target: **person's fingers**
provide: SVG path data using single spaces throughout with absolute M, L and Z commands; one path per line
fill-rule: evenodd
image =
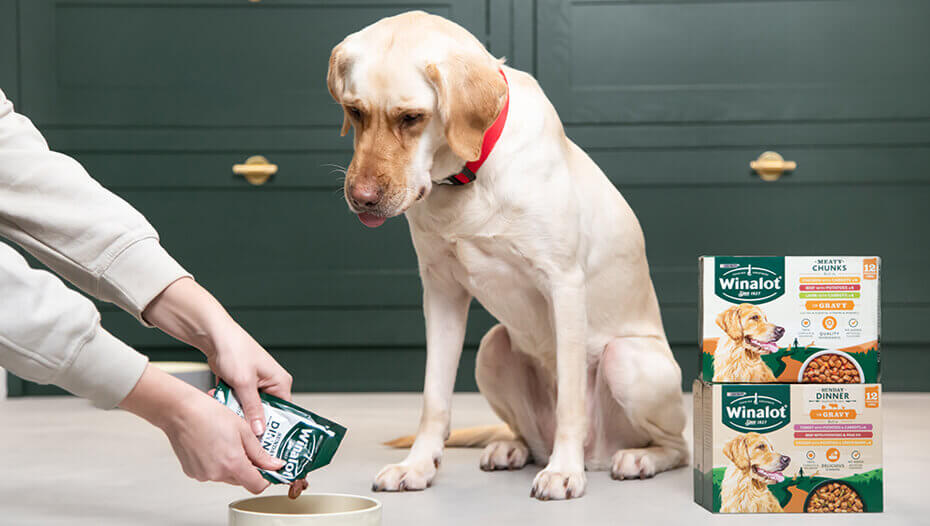
M 268 393 L 282 399 L 289 401 L 291 400 L 292 394 L 291 390 L 293 381 L 292 376 L 283 370 L 281 370 L 270 378 L 263 390 Z
M 236 396 L 243 410 L 244 416 L 250 428 L 255 436 L 260 436 L 264 433 L 265 427 L 265 416 L 260 397 L 257 388 L 254 383 L 250 385 L 241 385 L 233 386 Z
M 289 400 L 291 399 L 293 383 L 293 378 L 288 372 L 283 372 L 280 384 L 284 392 L 282 398 Z
M 265 490 L 271 483 L 263 478 L 259 472 L 247 463 L 243 463 L 241 467 L 236 471 L 235 476 L 237 483 L 249 491 L 254 494 L 258 494 Z
M 254 466 L 271 471 L 277 471 L 284 467 L 285 463 L 284 461 L 271 455 L 262 448 L 257 438 L 249 435 L 243 432 L 242 443 L 247 456 Z

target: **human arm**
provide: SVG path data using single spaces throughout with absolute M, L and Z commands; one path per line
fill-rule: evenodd
M 141 313 L 154 297 L 179 278 L 189 275 L 160 245 L 157 233 L 144 217 L 130 205 L 95 181 L 77 161 L 65 155 L 50 150 L 44 138 L 28 118 L 15 112 L 12 104 L 0 90 L 0 235 L 18 244 L 54 271 L 92 296 L 115 304 L 141 320 Z
M 11 103 L 0 91 L 0 235 L 15 242 L 60 275 L 94 297 L 114 303 L 147 325 L 153 324 L 204 351 L 216 373 L 228 381 L 248 403 L 252 423 L 262 415 L 257 390 L 262 387 L 283 398 L 290 398 L 290 377 L 226 312 L 160 245 L 156 231 L 137 210 L 93 180 L 75 159 L 50 150 L 44 138 L 27 118 L 15 112 Z M 22 377 L 42 383 L 54 383 L 103 407 L 112 407 L 124 399 L 146 370 L 147 359 L 101 329 L 99 315 L 91 302 L 66 287 L 51 274 L 30 268 L 16 251 L 4 244 L 0 249 L 0 288 L 3 300 L 0 311 L 0 364 Z
M 98 407 L 113 408 L 126 396 L 140 378 L 147 362 L 146 358 L 117 339 L 101 327 L 99 314 L 89 300 L 66 286 L 51 273 L 31 268 L 20 254 L 6 243 L 0 242 L 0 355 L 0 365 L 23 378 L 43 384 L 56 384 L 77 395 L 89 399 Z
M 56 272 L 91 295 L 116 304 L 147 325 L 153 325 L 204 352 L 213 370 L 236 390 L 255 433 L 260 434 L 263 421 L 257 390 L 262 389 L 282 398 L 290 399 L 290 376 L 235 322 L 218 302 L 190 277 L 160 245 L 155 230 L 138 211 L 92 179 L 79 163 L 67 156 L 50 150 L 44 138 L 26 117 L 15 112 L 12 104 L 0 91 L 0 234 L 20 245 Z M 135 380 L 142 374 L 136 363 Z

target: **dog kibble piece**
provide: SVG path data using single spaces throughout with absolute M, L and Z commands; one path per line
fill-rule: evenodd
M 863 503 L 860 496 L 849 485 L 838 482 L 832 482 L 823 485 L 816 489 L 810 498 L 807 504 L 806 511 L 816 513 L 851 513 L 864 512 Z
M 803 373 L 803 381 L 811 383 L 860 383 L 861 379 L 858 371 L 854 363 L 844 356 L 832 353 L 828 353 L 817 357 L 809 362 Z

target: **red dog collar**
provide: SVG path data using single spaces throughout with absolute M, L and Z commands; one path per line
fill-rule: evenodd
M 509 106 L 509 85 L 505 76 L 503 70 L 499 70 L 505 81 L 508 86 L 508 90 L 504 105 L 500 113 L 493 123 L 484 134 L 479 158 L 475 161 L 467 162 L 461 172 L 450 176 L 436 183 L 441 184 L 464 185 L 475 180 L 477 171 L 483 164 L 492 151 L 502 132 L 507 118 Z

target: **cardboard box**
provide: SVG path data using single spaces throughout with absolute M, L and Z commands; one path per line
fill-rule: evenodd
M 760 256 L 703 256 L 700 260 L 699 340 L 701 347 L 701 379 L 714 382 L 789 383 L 876 383 L 880 381 L 880 257 L 828 256 L 806 257 Z
M 874 384 L 716 384 L 694 381 L 694 481 L 694 501 L 714 513 L 816 512 L 881 512 L 883 505 L 881 385 Z

